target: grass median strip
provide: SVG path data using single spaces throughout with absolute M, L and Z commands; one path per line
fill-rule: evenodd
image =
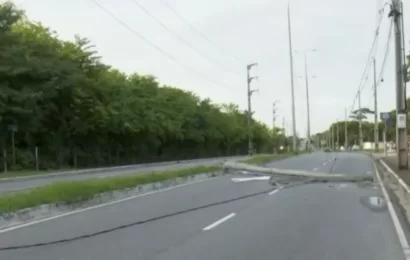
M 201 166 L 170 171 L 151 172 L 129 176 L 117 177 L 112 177 L 101 179 L 94 179 L 82 181 L 58 182 L 31 190 L 26 192 L 4 195 L 0 196 L 0 214 L 37 206 L 47 204 L 66 203 L 68 204 L 89 199 L 98 194 L 106 192 L 131 188 L 141 185 L 151 183 L 185 177 L 196 175 L 198 174 L 217 171 L 221 169 L 219 166 Z
M 260 164 L 267 163 L 284 159 L 294 156 L 296 155 L 292 153 L 283 153 L 285 154 L 280 154 L 274 155 L 272 154 L 256 155 L 249 158 L 241 161 L 242 163 L 255 164 Z

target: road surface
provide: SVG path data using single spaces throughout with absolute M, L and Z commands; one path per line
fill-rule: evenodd
M 232 176 L 224 176 L 140 197 L 130 200 L 8 231 L 0 231 L 0 259 L 15 260 L 41 260 L 94 259 L 98 260 L 147 259 L 180 260 L 184 259 L 207 260 L 244 259 L 265 260 L 344 260 L 348 259 L 373 260 L 405 260 L 401 246 L 388 210 L 384 206 L 372 207 L 365 203 L 372 197 L 383 196 L 378 185 L 336 184 L 321 183 L 300 185 L 275 190 L 264 181 L 256 181 L 233 183 Z M 347 153 L 338 153 L 336 162 L 327 153 L 314 153 L 274 163 L 275 167 L 279 167 L 326 172 L 353 174 L 367 172 L 371 173 L 373 169 L 371 160 L 364 155 Z M 37 247 L 3 250 L 9 247 L 18 247 L 37 243 L 44 244 Z
M 230 157 L 222 157 L 220 158 L 213 158 L 193 160 L 185 161 L 181 161 L 177 164 L 174 163 L 170 164 L 152 165 L 144 166 L 136 165 L 134 168 L 118 169 L 95 173 L 83 173 L 78 175 L 62 174 L 63 175 L 50 176 L 46 178 L 43 177 L 38 179 L 18 179 L 6 181 L 2 181 L 0 178 L 0 193 L 5 192 L 17 191 L 27 189 L 33 188 L 46 185 L 58 181 L 83 180 L 93 178 L 102 178 L 123 175 L 139 173 L 143 173 L 149 171 L 174 170 L 184 168 L 194 167 L 202 165 L 205 166 L 210 166 L 215 165 L 224 161 Z M 247 158 L 249 156 L 238 156 L 233 158 L 240 160 Z

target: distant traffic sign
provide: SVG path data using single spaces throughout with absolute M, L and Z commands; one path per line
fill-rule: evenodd
M 387 126 L 394 126 L 394 123 L 392 119 L 390 118 L 386 120 L 385 123 Z
M 381 120 L 385 121 L 385 122 L 390 119 L 390 114 L 391 116 L 390 112 L 381 112 L 380 115 Z

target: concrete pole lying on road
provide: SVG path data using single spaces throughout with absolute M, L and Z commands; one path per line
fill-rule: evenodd
M 286 169 L 269 168 L 257 166 L 232 161 L 228 161 L 223 164 L 223 172 L 227 173 L 231 171 L 245 171 L 256 172 L 265 174 L 272 175 L 272 177 L 279 176 L 284 176 L 302 178 L 306 178 L 307 180 L 314 181 L 339 182 L 348 182 L 355 181 L 353 182 L 362 181 L 373 181 L 372 175 L 366 174 L 362 174 L 358 175 L 354 174 L 333 174 L 317 172 L 311 172 L 298 170 Z

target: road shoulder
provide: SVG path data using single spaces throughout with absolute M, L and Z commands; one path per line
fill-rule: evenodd
M 396 166 L 395 160 L 388 157 L 377 159 L 375 161 L 376 165 L 375 166 L 378 173 L 380 177 L 380 184 L 384 187 L 388 197 L 391 201 L 394 210 L 396 214 L 404 235 L 407 243 L 407 248 L 403 248 L 405 254 L 407 258 L 405 259 L 410 259 L 409 248 L 408 241 L 410 241 L 410 190 L 408 185 L 401 176 L 405 176 L 406 171 L 399 171 Z M 391 217 L 394 223 L 394 216 Z M 399 233 L 400 233 L 400 230 L 395 230 Z M 408 177 L 404 179 L 408 181 Z M 410 175 L 409 171 L 406 173 Z M 406 245 L 401 245 L 405 247 Z

